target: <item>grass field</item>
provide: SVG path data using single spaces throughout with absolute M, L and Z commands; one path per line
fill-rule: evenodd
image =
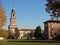
M 53 43 L 41 42 L 21 42 L 17 41 L 19 42 L 14 41 L 10 41 L 12 42 L 5 40 L 2 41 L 1 39 L 0 44 L 1 45 L 60 45 L 60 43 Z

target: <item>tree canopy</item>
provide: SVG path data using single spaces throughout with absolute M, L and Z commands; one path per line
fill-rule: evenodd
M 8 34 L 8 31 L 3 29 L 0 29 L 0 37 L 2 37 L 7 38 Z
M 60 17 L 60 0 L 47 0 L 46 9 L 46 10 L 50 15 L 50 17 L 51 15 L 53 20 L 53 17 L 56 17 L 58 21 L 58 17 Z
M 37 40 L 38 39 L 42 36 L 41 31 L 41 27 L 39 26 L 37 26 L 35 30 L 34 36 Z

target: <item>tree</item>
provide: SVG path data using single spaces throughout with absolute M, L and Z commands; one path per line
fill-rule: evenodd
M 6 19 L 5 12 L 1 4 L 0 5 L 0 29 L 2 29 L 2 28 L 5 24 L 6 23 Z
M 34 31 L 31 31 L 29 35 L 30 35 L 30 39 L 32 39 L 34 36 Z
M 16 36 L 11 33 L 9 33 L 7 37 L 7 39 L 16 39 L 13 37 Z
M 15 28 L 15 39 L 18 39 L 19 35 L 19 31 L 18 28 Z
M 46 9 L 46 10 L 50 15 L 52 18 L 50 19 L 57 18 L 57 21 L 59 16 L 60 18 L 60 0 L 47 0 Z
M 24 37 L 27 39 L 32 39 L 34 36 L 34 31 L 32 31 L 29 33 L 24 34 Z
M 30 39 L 30 33 L 27 33 L 26 35 L 27 39 Z
M 4 37 L 6 39 L 8 35 L 8 31 L 3 29 L 0 29 L 0 37 Z
M 41 39 L 42 34 L 41 31 L 41 27 L 39 26 L 37 26 L 35 30 L 35 31 L 34 35 L 35 39 Z

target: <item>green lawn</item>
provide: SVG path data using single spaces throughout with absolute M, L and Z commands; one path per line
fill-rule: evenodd
M 6 40 L 2 41 L 0 41 L 0 45 L 60 45 L 60 43 L 51 43 L 43 42 L 45 43 L 41 42 L 15 42 L 11 41 L 13 42 L 9 42 Z

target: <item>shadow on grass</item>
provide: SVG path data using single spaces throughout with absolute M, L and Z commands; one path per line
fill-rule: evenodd
M 33 42 L 31 43 L 35 42 L 36 44 L 36 42 L 41 43 L 60 43 L 60 41 L 54 40 L 8 40 L 8 42 Z

